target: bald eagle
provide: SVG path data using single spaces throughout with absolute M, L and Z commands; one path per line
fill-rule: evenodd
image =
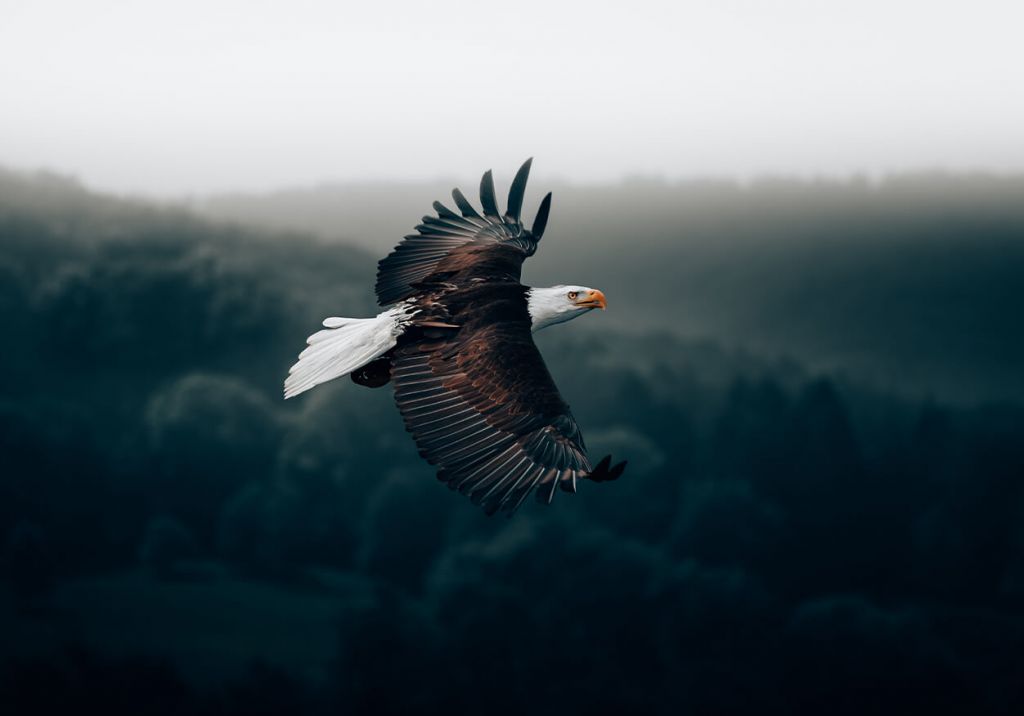
M 393 382 L 397 406 L 424 459 L 437 467 L 438 478 L 492 514 L 500 510 L 515 512 L 534 488 L 540 503 L 551 503 L 557 486 L 574 493 L 578 480 L 611 481 L 623 474 L 625 461 L 612 466 L 610 455 L 591 466 L 579 427 L 557 389 L 532 338 L 532 332 L 607 306 L 602 291 L 572 284 L 539 289 L 520 284 L 522 263 L 535 253 L 548 221 L 552 193 L 545 196 L 530 230 L 521 222 L 520 213 L 532 160 L 525 161 L 512 182 L 505 213 L 499 213 L 491 171 L 484 173 L 480 186 L 481 214 L 457 188 L 451 192 L 459 213 L 435 201 L 436 216 L 427 216 L 377 267 L 376 294 L 383 311 L 373 319 L 327 318 L 290 370 L 283 389 L 286 399 L 346 374 L 357 384 L 376 388 Z

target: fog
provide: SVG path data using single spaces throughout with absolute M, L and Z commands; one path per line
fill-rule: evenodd
M 538 156 L 538 178 L 605 183 L 632 174 L 669 177 L 841 176 L 924 169 L 1024 171 L 1024 94 L 1024 53 L 1017 33 L 1024 19 L 1020 3 L 983 0 L 973 2 L 789 1 L 574 3 L 524 2 L 480 5 L 472 2 L 360 4 L 307 1 L 289 3 L 64 1 L 4 2 L 0 36 L 0 145 L 6 165 L 61 170 L 107 190 L 161 196 L 275 188 L 324 180 L 470 178 L 486 167 L 517 166 L 525 156 Z
M 609 297 L 612 309 L 602 319 L 602 328 L 670 334 L 689 339 L 709 339 L 776 358 L 797 358 L 813 369 L 844 373 L 888 391 L 921 398 L 937 391 L 950 401 L 1024 399 L 1024 334 L 1014 328 L 1024 301 L 1020 282 L 1024 272 L 1024 180 L 980 175 L 914 174 L 873 182 L 862 179 L 806 182 L 781 179 L 749 182 L 636 180 L 607 186 L 546 185 L 536 178 L 526 206 L 537 206 L 543 190 L 554 189 L 553 211 L 540 259 L 524 265 L 523 281 L 534 286 L 576 283 L 600 287 Z M 423 196 L 448 197 L 452 184 L 332 184 L 267 193 L 213 196 L 192 205 L 204 215 L 257 227 L 304 230 L 331 244 L 357 245 L 381 257 L 425 210 Z M 497 173 L 499 190 L 506 188 L 512 171 Z

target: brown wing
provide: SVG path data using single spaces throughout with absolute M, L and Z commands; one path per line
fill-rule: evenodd
M 425 284 L 447 281 L 462 282 L 472 278 L 508 281 L 519 281 L 523 261 L 534 253 L 545 228 L 550 207 L 550 192 L 543 200 L 531 231 L 525 228 L 519 218 L 532 159 L 526 161 L 518 171 L 509 191 L 508 207 L 504 215 L 499 214 L 491 171 L 486 172 L 481 181 L 480 196 L 483 213 L 478 212 L 458 189 L 453 190 L 453 197 L 462 214 L 457 214 L 439 202 L 433 203 L 437 216 L 425 216 L 416 229 L 418 233 L 409 235 L 387 256 L 378 263 L 376 291 L 380 305 L 389 305 L 420 292 Z
M 605 458 L 594 471 L 586 455 L 583 438 L 567 404 L 563 401 L 532 339 L 522 286 L 517 284 L 489 285 L 471 288 L 458 300 L 453 300 L 453 320 L 462 327 L 443 338 L 398 346 L 393 361 L 392 375 L 398 407 L 424 458 L 438 467 L 438 477 L 473 500 L 491 514 L 501 509 L 514 512 L 536 486 L 539 501 L 551 502 L 557 485 L 574 492 L 577 478 L 588 477 L 600 481 L 617 478 L 625 464 L 609 469 L 609 458 Z

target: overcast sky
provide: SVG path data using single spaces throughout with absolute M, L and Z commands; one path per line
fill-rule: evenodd
M 264 189 L 329 180 L 469 177 L 488 167 L 510 174 L 526 156 L 534 155 L 538 172 L 575 181 L 607 181 L 630 173 L 674 177 L 880 173 L 909 169 L 1024 171 L 1024 2 L 728 0 L 659 3 L 643 0 L 577 3 L 525 0 L 498 2 L 192 1 L 0 1 L 0 165 L 68 172 L 101 189 L 159 195 Z

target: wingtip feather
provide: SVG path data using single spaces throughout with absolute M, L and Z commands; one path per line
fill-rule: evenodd
M 519 221 L 526 187 L 533 158 L 529 157 L 523 164 L 517 172 L 510 188 L 508 198 L 508 207 L 505 215 L 516 221 Z
M 536 240 L 540 240 L 545 230 L 549 215 L 552 196 L 552 192 L 548 192 L 542 201 L 532 226 L 531 231 Z
M 483 219 L 480 215 L 464 195 L 457 187 L 452 190 L 452 195 L 455 202 L 464 217 L 468 218 Z
M 492 172 L 491 170 L 487 170 L 482 176 L 480 186 L 480 197 L 481 203 L 485 216 L 497 219 L 499 215 Z

